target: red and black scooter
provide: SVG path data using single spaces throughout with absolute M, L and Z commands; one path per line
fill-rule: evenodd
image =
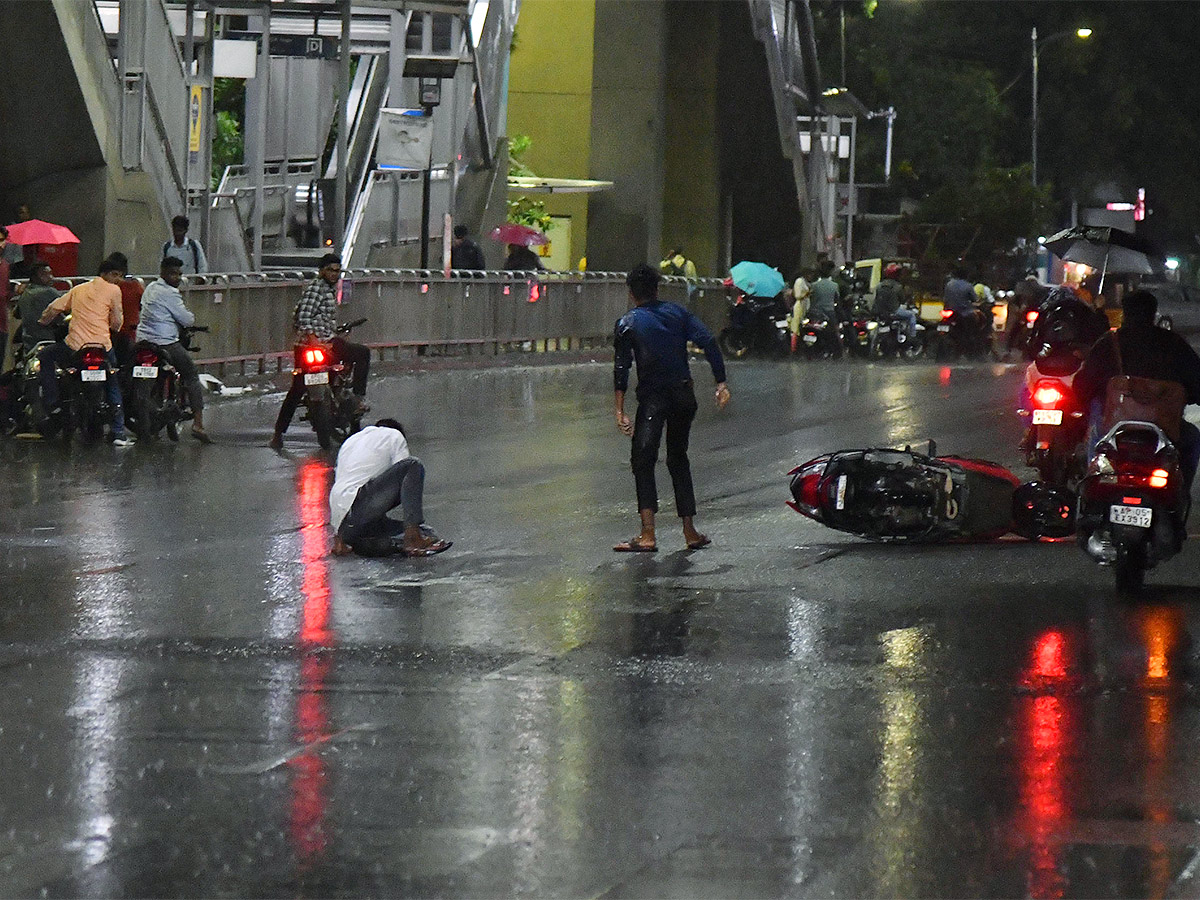
M 1037 483 L 1021 485 L 1018 478 L 1005 468 L 989 461 L 937 455 L 932 441 L 927 454 L 895 449 L 846 450 L 820 456 L 790 471 L 791 508 L 827 527 L 875 540 L 936 542 L 989 540 L 1011 531 L 1030 539 L 1067 537 L 1074 529 L 1074 503 L 1070 493 Z

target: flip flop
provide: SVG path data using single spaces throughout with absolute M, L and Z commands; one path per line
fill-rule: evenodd
M 190 433 L 193 438 L 204 444 L 208 444 L 210 445 L 214 443 L 211 437 L 204 431 L 199 431 L 192 429 Z
M 440 540 L 423 548 L 403 549 L 402 554 L 407 557 L 425 557 L 438 554 L 447 550 L 452 546 L 453 542 L 449 541 Z
M 693 542 L 687 542 L 687 550 L 698 550 L 708 546 L 712 543 L 711 539 L 705 536 L 701 539 Z
M 657 548 L 656 544 L 650 545 L 639 544 L 637 538 L 624 542 L 616 545 L 612 548 L 616 552 L 656 552 Z

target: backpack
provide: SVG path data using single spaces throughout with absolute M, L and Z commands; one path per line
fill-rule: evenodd
M 199 253 L 198 246 L 194 240 L 188 237 L 187 245 L 191 250 L 193 258 L 193 268 L 198 274 L 199 268 Z M 166 258 L 169 249 L 172 245 L 172 241 L 169 240 L 163 244 L 161 258 Z
M 1178 442 L 1183 413 L 1186 402 L 1186 391 L 1181 383 L 1124 375 L 1119 338 L 1114 332 L 1113 341 L 1117 364 L 1118 375 L 1109 379 L 1106 389 L 1103 411 L 1103 429 L 1106 433 L 1117 423 L 1123 421 L 1137 421 L 1148 422 L 1158 425 L 1173 442 Z

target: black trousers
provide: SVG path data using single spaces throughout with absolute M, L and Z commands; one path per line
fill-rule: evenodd
M 631 461 L 635 482 L 639 510 L 649 509 L 658 512 L 658 500 L 655 471 L 664 430 L 666 434 L 666 461 L 673 485 L 677 515 L 681 517 L 695 516 L 696 510 L 694 490 L 687 452 L 691 425 L 698 409 L 692 383 L 688 380 L 666 389 L 639 394 L 632 442 Z
M 331 343 L 333 355 L 339 362 L 351 364 L 352 370 L 351 392 L 360 397 L 365 396 L 370 362 L 370 352 L 368 347 L 346 341 L 340 337 L 335 337 Z M 302 374 L 295 374 L 276 421 L 275 428 L 276 434 L 283 434 L 289 427 L 306 389 Z

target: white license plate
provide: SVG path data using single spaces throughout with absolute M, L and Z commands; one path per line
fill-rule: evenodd
M 1032 417 L 1032 425 L 1038 425 L 1061 426 L 1064 413 L 1060 410 L 1038 409 L 1034 409 Z
M 133 366 L 133 377 L 137 378 L 154 379 L 158 377 L 158 366 L 142 366 Z
M 815 344 L 817 340 L 817 336 L 813 334 L 805 334 L 802 338 L 803 342 L 810 345 Z
M 1109 522 L 1113 524 L 1134 526 L 1141 528 L 1149 528 L 1152 520 L 1152 509 L 1147 507 L 1138 507 L 1115 504 L 1110 506 Z
M 104 369 L 84 369 L 80 371 L 81 381 L 86 382 L 101 382 L 106 381 L 107 373 Z
M 304 380 L 305 385 L 320 385 L 329 383 L 329 372 L 317 372 L 315 373 L 305 373 Z
M 937 331 L 940 333 L 947 333 L 951 330 L 949 325 L 939 324 L 937 327 Z
M 789 324 L 787 319 L 783 319 L 781 320 L 777 320 L 775 324 L 777 328 L 783 329 L 787 328 L 788 324 Z
M 840 475 L 836 485 L 836 494 L 835 505 L 837 510 L 844 510 L 845 504 L 848 476 Z

